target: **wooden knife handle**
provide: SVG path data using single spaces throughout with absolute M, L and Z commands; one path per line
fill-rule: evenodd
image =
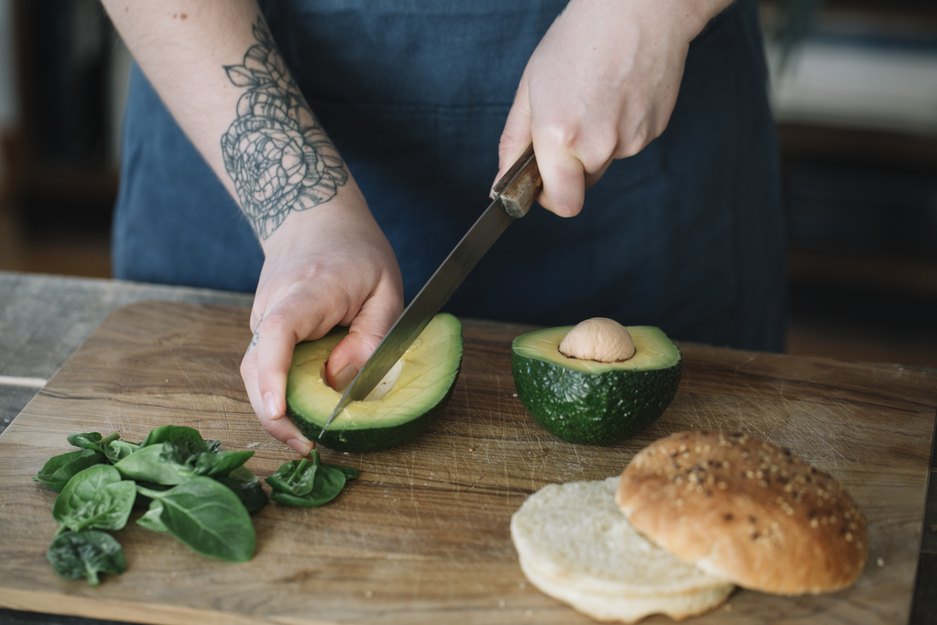
M 501 199 L 506 211 L 512 218 L 519 218 L 526 215 L 536 196 L 542 188 L 542 181 L 532 144 L 502 177 L 497 182 L 492 189 L 490 195 L 491 199 Z

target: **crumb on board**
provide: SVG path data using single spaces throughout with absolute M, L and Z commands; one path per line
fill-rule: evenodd
M 882 557 L 878 557 L 876 561 L 877 566 L 880 568 L 884 567 L 885 563 L 885 561 Z

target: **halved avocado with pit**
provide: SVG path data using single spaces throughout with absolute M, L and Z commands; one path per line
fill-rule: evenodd
M 324 366 L 333 348 L 348 332 L 344 329 L 337 329 L 319 340 L 301 343 L 296 346 L 288 375 L 286 392 L 288 415 L 306 436 L 328 448 L 346 451 L 373 451 L 397 446 L 418 436 L 432 418 L 442 410 L 458 376 L 463 350 L 461 323 L 452 314 L 440 313 L 434 317 L 402 357 L 400 373 L 392 388 L 380 399 L 351 402 L 336 418 L 320 440 L 319 436 L 329 415 L 342 395 L 324 381 Z
M 674 397 L 681 377 L 681 353 L 663 331 L 653 326 L 627 326 L 635 347 L 634 355 L 627 360 L 607 363 L 567 357 L 559 351 L 559 345 L 573 326 L 563 326 L 538 330 L 516 337 L 512 344 L 512 371 L 518 396 L 534 419 L 548 431 L 569 442 L 592 444 L 613 444 L 634 435 L 659 417 Z

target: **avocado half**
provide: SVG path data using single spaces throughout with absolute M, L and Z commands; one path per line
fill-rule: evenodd
M 390 390 L 381 399 L 353 401 L 338 415 L 320 439 L 322 428 L 342 395 L 324 381 L 325 364 L 333 348 L 347 333 L 346 329 L 335 330 L 321 339 L 301 343 L 296 346 L 288 375 L 286 392 L 287 414 L 306 436 L 331 449 L 346 451 L 370 451 L 390 448 L 411 440 L 420 434 L 432 418 L 442 410 L 458 376 L 463 352 L 462 328 L 458 319 L 450 314 L 440 313 L 435 316 L 401 358 L 400 375 Z
M 619 442 L 639 432 L 660 416 L 673 399 L 681 377 L 681 352 L 663 331 L 653 326 L 627 326 L 635 346 L 635 354 L 629 360 L 607 363 L 565 357 L 559 350 L 560 343 L 573 326 L 564 326 L 538 330 L 515 337 L 512 346 L 512 371 L 518 396 L 534 419 L 552 434 L 569 442 L 602 445 Z

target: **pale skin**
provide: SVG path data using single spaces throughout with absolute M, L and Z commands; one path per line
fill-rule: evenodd
M 265 257 L 249 324 L 254 336 L 241 364 L 241 373 L 250 402 L 265 430 L 304 456 L 313 446 L 285 416 L 286 377 L 294 345 L 303 340 L 319 338 L 337 325 L 347 326 L 350 334 L 333 351 L 326 368 L 327 381 L 339 389 L 348 383 L 391 326 L 403 308 L 402 281 L 394 253 L 371 215 L 363 195 L 301 96 L 292 100 L 289 75 L 275 85 L 258 86 L 241 67 L 279 67 L 275 43 L 265 39 L 255 0 L 103 0 L 103 5 L 140 66 L 187 135 L 236 200 L 257 232 Z M 674 108 L 689 43 L 731 0 L 571 0 L 529 59 L 499 143 L 500 175 L 533 142 L 544 184 L 538 203 L 560 216 L 574 216 L 582 210 L 585 189 L 601 177 L 613 160 L 634 155 L 664 131 Z M 239 121 L 253 130 L 258 120 L 275 125 L 287 118 L 288 126 L 302 129 L 291 146 L 300 146 L 284 163 L 308 165 L 308 174 L 299 185 L 289 176 L 250 180 L 252 167 L 239 167 L 239 150 L 258 152 L 278 142 L 240 131 Z M 298 201 L 280 191 L 279 186 L 304 189 Z M 269 107 L 269 100 L 297 105 Z M 247 54 L 253 47 L 267 56 Z

